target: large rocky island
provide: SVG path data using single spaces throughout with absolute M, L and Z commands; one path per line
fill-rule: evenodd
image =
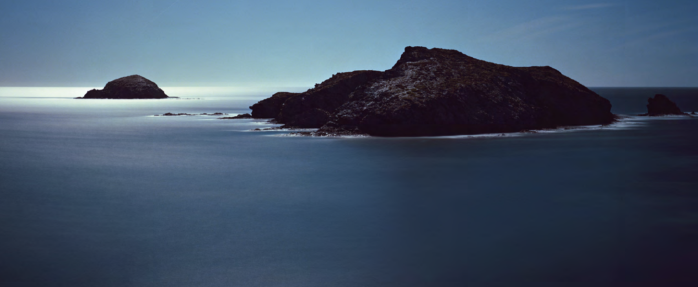
M 139 75 L 133 75 L 124 77 L 108 82 L 105 86 L 103 90 L 98 90 L 94 89 L 89 91 L 84 95 L 83 99 L 156 99 L 169 98 L 162 89 L 159 88 L 157 84 Z
M 393 67 L 386 71 L 357 71 L 337 74 L 303 93 L 291 93 L 281 92 L 252 106 L 252 116 L 258 118 L 272 118 L 286 127 L 319 128 L 313 135 L 349 135 L 364 134 L 380 136 L 423 136 L 513 132 L 535 129 L 555 128 L 562 126 L 608 124 L 614 121 L 610 102 L 587 88 L 550 67 L 514 67 L 487 62 L 470 57 L 455 50 L 419 47 L 406 47 L 401 57 Z

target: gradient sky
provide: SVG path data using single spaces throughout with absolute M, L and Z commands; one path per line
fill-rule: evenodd
M 140 74 L 163 86 L 309 86 L 329 78 L 333 73 L 364 69 L 387 70 L 396 62 L 406 46 L 421 46 L 454 49 L 486 61 L 515 66 L 549 65 L 587 86 L 698 86 L 698 1 L 648 0 L 622 1 L 499 0 L 479 1 L 408 0 L 402 1 L 217 1 L 129 0 L 107 1 L 67 0 L 0 0 L 0 86 L 103 86 L 106 82 L 125 75 Z

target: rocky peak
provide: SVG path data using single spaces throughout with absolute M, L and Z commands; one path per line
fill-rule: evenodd
M 108 90 L 117 89 L 132 88 L 139 89 L 159 87 L 155 83 L 139 75 L 129 75 L 131 76 L 122 77 L 107 83 L 104 89 L 110 89 Z
M 417 46 L 407 46 L 404 51 L 400 58 L 394 67 L 398 66 L 404 63 L 413 62 L 417 62 L 422 60 L 431 59 L 450 59 L 455 58 L 470 59 L 474 59 L 456 50 L 445 49 L 435 48 L 429 49 L 425 47 Z

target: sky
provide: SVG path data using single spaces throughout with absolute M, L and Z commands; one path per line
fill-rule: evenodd
M 0 87 L 100 86 L 111 80 L 137 73 L 163 86 L 300 86 L 311 86 L 328 78 L 334 73 L 358 70 L 386 70 L 392 67 L 407 45 L 454 49 L 481 60 L 513 66 L 551 66 L 588 87 L 698 87 L 698 1 L 663 0 L 605 1 L 524 0 L 454 1 L 445 0 L 357 1 L 243 1 L 129 0 L 107 1 L 67 0 L 0 0 Z

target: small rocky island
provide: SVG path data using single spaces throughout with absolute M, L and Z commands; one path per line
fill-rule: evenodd
M 302 93 L 280 92 L 250 107 L 254 118 L 270 118 L 288 128 L 320 128 L 311 135 L 425 136 L 513 132 L 564 126 L 611 124 L 614 120 L 610 102 L 584 86 L 550 67 L 514 67 L 487 62 L 470 57 L 455 50 L 419 47 L 406 47 L 401 57 L 393 67 L 386 71 L 358 71 L 335 74 L 329 79 Z
M 643 114 L 643 116 L 652 116 L 675 115 L 687 115 L 681 111 L 675 103 L 668 99 L 668 97 L 662 94 L 656 94 L 653 98 L 649 98 L 647 106 L 648 112 L 647 114 Z
M 124 77 L 108 82 L 102 90 L 93 89 L 89 91 L 84 95 L 83 99 L 158 99 L 169 98 L 162 89 L 159 88 L 157 84 L 139 75 L 133 75 Z

